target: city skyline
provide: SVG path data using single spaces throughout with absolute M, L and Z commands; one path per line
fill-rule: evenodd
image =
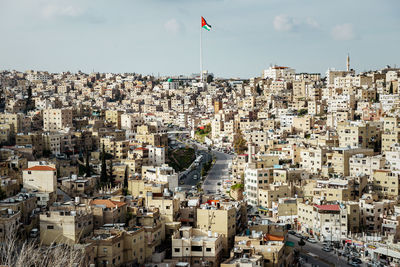
M 2 0 L 0 4 L 0 31 L 2 38 L 0 45 L 0 69 L 14 69 L 22 71 L 33 69 L 54 72 L 68 71 L 75 72 L 79 70 L 88 73 L 92 71 L 119 73 L 128 72 L 158 75 L 187 75 L 199 71 L 199 45 L 200 17 L 204 16 L 213 27 L 212 31 L 203 33 L 204 68 L 212 72 L 218 77 L 235 77 L 248 78 L 257 76 L 271 64 L 286 65 L 302 72 L 319 72 L 324 74 L 328 68 L 345 69 L 346 55 L 350 53 L 352 67 L 358 72 L 370 69 L 380 69 L 387 65 L 395 65 L 400 58 L 395 52 L 398 41 L 399 17 L 395 14 L 400 4 L 395 1 L 361 1 L 325 3 L 314 1 L 268 1 L 251 0 L 163 1 L 157 0 L 145 1 L 119 1 L 111 3 L 104 1 L 83 1 L 14 1 Z

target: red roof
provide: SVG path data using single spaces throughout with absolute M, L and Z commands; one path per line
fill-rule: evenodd
M 41 166 L 34 166 L 26 169 L 24 170 L 33 171 L 56 171 L 56 169 L 52 167 L 43 165 L 39 165 Z
M 335 204 L 336 205 L 313 205 L 317 208 L 321 210 L 332 211 L 340 211 L 340 209 L 339 205 Z
M 123 206 L 127 204 L 124 202 L 117 201 L 113 201 L 108 199 L 95 199 L 90 202 L 90 205 L 102 205 L 107 206 L 105 207 L 112 209 L 110 208 L 115 208 L 117 206 L 118 208 Z
M 139 147 L 134 150 L 148 150 L 148 149 L 143 147 Z

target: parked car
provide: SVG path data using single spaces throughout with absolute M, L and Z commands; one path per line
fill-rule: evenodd
M 359 264 L 362 264 L 362 261 L 358 258 L 352 258 L 351 261 Z
M 221 182 L 218 182 L 217 185 L 220 186 L 221 184 Z
M 39 230 L 37 228 L 33 228 L 30 232 L 30 236 L 31 238 L 35 238 L 39 236 Z
M 333 249 L 328 247 L 323 247 L 322 250 L 326 252 L 330 252 L 334 250 Z
M 300 238 L 304 237 L 299 233 L 295 233 L 295 236 L 299 238 Z
M 317 241 L 313 238 L 309 238 L 307 241 L 311 243 L 317 243 Z
M 355 262 L 350 261 L 349 264 L 351 266 L 356 267 L 360 267 L 361 265 Z
M 290 233 L 288 234 L 294 235 L 297 233 L 293 230 L 291 230 L 287 232 Z

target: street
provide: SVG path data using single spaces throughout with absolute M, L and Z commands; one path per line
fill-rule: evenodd
M 212 150 L 213 153 L 216 157 L 216 161 L 212 168 L 211 169 L 203 184 L 203 189 L 206 194 L 211 193 L 215 193 L 217 192 L 217 188 L 219 188 L 218 182 L 222 182 L 224 179 L 228 179 L 229 177 L 228 163 L 231 161 L 233 156 L 216 150 Z
M 307 264 L 313 264 L 319 266 L 325 267 L 334 266 L 351 266 L 347 262 L 343 257 L 339 257 L 333 252 L 326 252 L 322 250 L 322 243 L 311 243 L 305 240 L 305 244 L 301 249 L 298 244 L 299 238 L 293 235 L 288 234 L 288 241 L 294 242 L 295 246 L 301 253 L 301 258 L 307 258 Z M 359 266 L 368 266 L 364 263 Z
M 183 182 L 183 184 L 179 184 L 179 187 L 186 188 L 184 189 L 189 189 L 193 186 L 194 186 L 198 185 L 196 184 L 201 181 L 201 170 L 203 166 L 207 161 L 211 159 L 211 155 L 205 150 L 198 150 L 198 155 L 202 155 L 203 157 L 201 161 L 198 166 L 194 167 L 194 169 L 190 171 L 184 176 L 181 179 L 179 183 Z M 193 179 L 195 175 L 197 175 L 197 179 Z

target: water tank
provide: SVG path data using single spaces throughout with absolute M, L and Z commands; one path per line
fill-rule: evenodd
M 208 237 L 210 237 L 211 239 L 212 235 L 212 231 L 209 230 L 208 233 Z
M 77 175 L 76 174 L 72 174 L 71 177 L 73 179 L 77 179 Z

